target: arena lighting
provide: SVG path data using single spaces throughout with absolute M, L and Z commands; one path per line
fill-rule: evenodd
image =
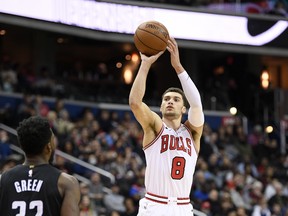
M 124 69 L 123 77 L 124 79 L 125 84 L 131 84 L 133 80 L 133 73 L 131 69 L 127 67 L 128 68 Z
M 0 29 L 0 35 L 3 36 L 6 34 L 6 30 L 2 29 L 1 31 Z
M 269 74 L 267 70 L 263 70 L 261 74 L 261 78 L 260 76 L 261 81 L 261 85 L 263 89 L 268 89 L 270 82 Z
M 265 128 L 266 133 L 272 133 L 274 129 L 273 126 L 270 125 Z
M 231 107 L 229 110 L 230 114 L 235 115 L 237 114 L 237 108 L 235 107 Z
M 132 56 L 131 60 L 135 63 L 139 62 L 139 55 L 135 53 L 133 53 Z
M 248 18 L 244 17 L 203 13 L 197 12 L 136 6 L 101 2 L 97 2 L 93 0 L 23 0 L 0 1 L 0 12 L 52 22 L 76 26 L 99 31 L 111 32 L 129 34 L 133 34 L 138 25 L 147 20 L 156 20 L 162 22 L 169 30 L 171 36 L 180 39 L 224 43 L 243 45 L 262 46 L 274 40 L 286 30 L 288 26 L 288 21 L 280 20 L 276 22 L 270 27 L 263 32 L 255 35 L 249 33 L 248 26 Z

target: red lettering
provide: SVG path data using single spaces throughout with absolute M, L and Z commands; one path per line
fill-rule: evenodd
M 176 150 L 177 142 L 178 144 L 179 139 L 177 136 L 175 140 L 175 136 L 171 135 L 170 138 L 170 144 L 169 149 L 172 150 Z
M 167 134 L 161 136 L 161 148 L 160 153 L 162 153 L 168 150 L 168 146 L 169 148 L 169 150 L 177 150 L 185 152 L 190 156 L 191 156 L 192 150 L 191 148 L 192 142 L 190 138 L 186 138 L 184 142 L 183 137 L 176 137 L 173 135 L 167 135 Z M 185 144 L 186 141 L 186 146 Z
M 168 147 L 169 137 L 169 135 L 162 135 L 161 138 L 161 149 L 160 153 L 162 153 L 166 151 L 167 151 Z
M 177 144 L 177 150 L 180 150 L 186 152 L 186 150 L 184 146 L 185 146 L 183 141 L 183 137 L 180 137 L 180 140 Z
M 190 157 L 191 155 L 191 139 L 187 138 L 186 137 L 187 148 L 187 152 Z

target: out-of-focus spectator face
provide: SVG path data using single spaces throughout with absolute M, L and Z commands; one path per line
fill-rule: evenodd
M 94 139 L 90 142 L 91 151 L 92 151 L 96 153 L 100 153 L 101 151 L 101 146 L 98 140 Z
M 226 216 L 238 216 L 236 211 L 232 210 L 234 211 L 229 211 L 228 215 Z
M 89 197 L 90 196 L 84 195 L 83 194 L 80 205 L 82 208 L 89 207 L 91 202 L 91 201 Z
M 245 208 L 241 207 L 238 207 L 236 210 L 237 216 L 247 216 L 247 214 Z
M 267 177 L 273 177 L 274 175 L 275 170 L 274 167 L 273 167 L 269 165 L 266 169 L 265 173 Z
M 134 210 L 135 208 L 135 206 L 133 200 L 131 198 L 127 198 L 126 200 L 125 198 L 125 205 L 127 210 Z
M 233 135 L 233 125 L 227 125 L 226 128 L 226 134 L 231 135 Z
M 109 120 L 110 118 L 110 112 L 106 110 L 103 110 L 101 113 L 101 119 L 104 120 Z
M 4 130 L 0 130 L 0 141 L 3 142 L 3 143 L 8 141 L 9 137 L 8 138 L 8 133 L 5 131 Z
M 47 115 L 47 117 L 49 121 L 49 122 L 53 122 L 57 120 L 57 113 L 54 111 L 49 111 Z
M 256 195 L 261 196 L 262 194 L 263 184 L 259 181 L 255 181 L 252 185 L 252 192 Z
M 281 195 L 283 191 L 282 192 L 283 188 L 282 182 L 281 184 L 279 181 L 278 181 L 274 181 L 273 185 L 275 189 L 276 193 L 276 194 Z
M 218 134 L 216 132 L 212 132 L 210 138 L 210 142 L 212 143 L 216 143 L 218 140 Z
M 64 120 L 69 120 L 69 112 L 66 110 L 62 110 L 61 112 L 60 110 L 59 117 Z
M 222 209 L 225 211 L 226 211 L 233 208 L 232 202 L 229 200 L 225 200 L 220 202 L 221 204 Z
M 87 184 L 83 182 L 81 182 L 80 185 L 80 189 L 81 195 L 88 195 L 89 193 L 89 188 Z
M 94 115 L 91 111 L 87 111 L 85 114 L 84 118 L 88 121 L 92 121 L 94 119 Z
M 234 176 L 233 180 L 235 185 L 240 185 L 238 186 L 244 185 L 245 181 L 245 179 L 243 175 L 239 173 L 236 173 Z
M 93 184 L 97 184 L 101 181 L 100 176 L 98 173 L 94 173 L 92 174 L 90 179 Z
M 110 215 L 111 216 L 121 216 L 119 215 L 121 214 L 116 211 L 112 211 Z
M 222 162 L 222 167 L 227 168 L 231 167 L 232 164 L 231 163 L 230 159 L 226 156 L 224 156 Z
M 211 154 L 211 156 L 209 158 L 209 165 L 212 166 L 216 166 L 218 162 L 218 158 L 217 154 Z
M 210 199 L 214 201 L 217 201 L 219 197 L 219 194 L 217 190 L 213 189 L 209 192 L 209 196 L 208 194 L 209 198 Z
M 199 184 L 204 184 L 206 182 L 204 172 L 200 170 L 198 170 L 197 172 L 196 170 L 195 177 L 195 181 L 201 183 Z
M 64 151 L 67 153 L 72 153 L 73 147 L 73 145 L 70 140 L 67 140 L 64 145 Z
M 272 207 L 273 216 L 274 215 L 281 215 L 282 213 L 281 205 L 277 203 L 275 203 Z
M 100 127 L 99 122 L 97 120 L 93 120 L 91 124 L 92 130 L 95 131 L 99 131 Z

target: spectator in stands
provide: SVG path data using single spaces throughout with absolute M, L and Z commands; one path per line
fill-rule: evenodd
M 102 110 L 100 113 L 100 114 L 98 118 L 99 124 L 102 130 L 102 131 L 106 132 L 110 132 L 110 131 L 112 128 L 113 127 L 111 121 L 110 116 L 111 118 L 110 112 L 107 110 Z
M 126 208 L 124 204 L 125 198 L 124 196 L 120 194 L 120 188 L 117 184 L 113 184 L 111 187 L 112 193 L 105 194 L 103 199 L 105 207 L 107 208 L 108 212 L 117 211 L 121 213 L 122 211 L 122 213 L 126 211 Z
M 91 174 L 90 179 L 91 183 L 88 185 L 89 189 L 89 196 L 94 203 L 97 209 L 98 208 L 103 208 L 104 203 L 103 202 L 103 198 L 105 193 L 104 190 L 104 186 L 101 180 L 100 174 L 94 172 L 94 173 Z
M 81 198 L 79 206 L 80 210 L 80 212 L 79 216 L 98 216 L 94 203 L 93 203 L 88 195 L 82 195 Z
M 70 115 L 69 113 L 65 108 L 58 113 L 56 112 L 58 115 L 58 117 L 56 123 L 55 128 L 57 131 L 57 135 L 59 140 L 63 141 L 72 130 L 75 126 L 75 122 L 74 124 L 70 119 Z
M 13 154 L 11 155 L 4 161 L 0 162 L 0 177 L 2 173 L 12 168 L 21 163 L 23 163 L 24 159 L 24 156 L 22 155 Z
M 0 90 L 2 88 L 4 92 L 10 92 L 10 93 L 15 91 L 17 87 L 18 82 L 17 73 L 13 68 L 13 66 L 11 61 L 9 58 L 5 58 L 7 59 L 1 63 L 3 64 L 0 64 L 0 83 L 2 86 L 0 86 Z
M 61 111 L 65 110 L 67 111 L 67 108 L 66 110 L 65 106 L 63 99 L 59 98 L 56 98 L 54 106 L 54 110 L 58 115 Z
M 274 185 L 275 189 L 275 193 L 268 201 L 268 205 L 269 209 L 277 208 L 276 205 L 280 207 L 282 213 L 285 209 L 286 208 L 288 208 L 288 196 L 284 195 L 283 192 L 283 187 L 282 183 L 278 182 L 275 182 Z
M 64 172 L 73 175 L 71 174 L 75 174 L 74 173 L 73 163 L 72 163 L 68 161 L 64 158 L 58 155 L 56 155 L 54 160 L 54 164 L 52 164 L 60 170 Z
M 271 212 L 269 208 L 268 209 L 267 200 L 263 197 L 259 197 L 259 199 L 258 199 L 256 204 L 253 209 L 252 214 L 251 216 L 271 216 Z
M 7 131 L 3 130 L 0 130 L 0 163 L 5 161 L 12 153 L 12 151 L 10 147 L 10 146 L 12 143 L 10 139 L 9 138 Z
M 94 116 L 94 115 L 91 109 L 86 107 L 84 107 L 83 110 L 83 112 L 79 119 L 77 121 L 77 125 L 75 125 L 79 128 L 87 127 L 88 129 L 92 124 L 93 120 L 95 119 Z
M 235 207 L 233 203 L 229 192 L 225 191 L 222 191 L 220 194 L 220 207 L 221 205 L 220 215 L 228 215 L 229 213 L 230 212 L 235 210 Z
M 33 100 L 33 96 L 29 94 L 23 94 L 22 100 L 17 109 L 18 122 L 20 119 L 20 121 L 31 116 L 35 115 L 36 113 L 36 111 L 34 107 Z
M 36 81 L 34 82 L 34 86 L 32 86 L 36 89 L 34 91 L 38 94 L 49 96 L 53 95 L 53 89 L 55 86 L 55 84 L 56 80 L 51 78 L 51 71 L 49 71 L 48 67 L 45 67 L 45 66 L 41 68 L 39 73 L 36 77 Z
M 47 117 L 49 110 L 50 112 L 50 108 L 44 101 L 43 103 L 43 99 L 41 95 L 37 94 L 34 99 L 34 108 L 36 112 L 36 115 L 38 115 L 42 117 Z
M 125 198 L 124 204 L 126 209 L 126 211 L 125 212 L 120 215 L 122 216 L 137 216 L 138 210 L 138 209 L 135 205 L 134 200 L 129 197 Z

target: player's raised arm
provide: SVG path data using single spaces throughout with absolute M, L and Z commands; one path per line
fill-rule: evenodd
M 187 123 L 193 134 L 194 139 L 198 153 L 200 150 L 200 139 L 202 134 L 204 122 L 204 116 L 201 99 L 199 92 L 193 81 L 183 67 L 180 61 L 179 52 L 178 46 L 176 41 L 173 37 L 168 41 L 168 45 L 167 49 L 170 53 L 171 57 L 171 63 L 177 74 L 182 86 L 184 92 L 187 99 L 189 103 L 190 107 L 188 111 L 188 121 Z
M 141 58 L 141 64 L 138 72 L 132 86 L 129 97 L 129 105 L 137 120 L 145 131 L 146 128 L 152 123 L 153 123 L 153 118 L 154 120 L 156 114 L 150 110 L 150 108 L 144 103 L 143 102 L 143 98 L 145 94 L 146 88 L 146 82 L 148 74 L 152 64 L 163 54 L 163 51 L 153 56 L 148 57 L 140 52 Z

